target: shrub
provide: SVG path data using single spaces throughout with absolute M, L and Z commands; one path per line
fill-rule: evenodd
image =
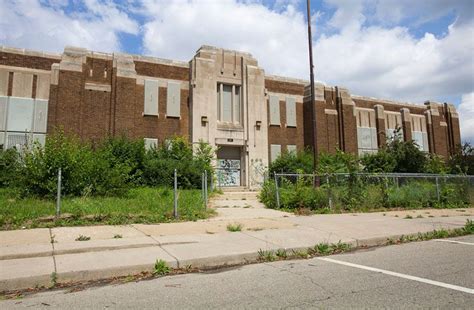
M 17 176 L 19 165 L 19 154 L 14 148 L 12 149 L 4 150 L 0 150 L 0 187 L 8 187 Z
M 128 138 L 124 135 L 118 137 L 108 137 L 99 146 L 98 150 L 110 163 L 111 167 L 122 166 L 128 166 L 129 170 L 130 170 L 126 181 L 133 184 L 140 184 L 143 171 L 143 167 L 145 158 L 145 147 L 143 139 L 135 139 L 135 140 Z
M 193 155 L 193 149 L 191 144 L 184 138 L 180 137 L 175 138 L 167 141 L 157 148 L 149 150 L 145 155 L 143 176 L 145 184 L 154 185 L 172 185 L 174 172 L 177 168 L 178 182 L 181 188 L 201 188 L 201 174 L 207 169 L 209 177 L 213 172 L 211 161 L 214 155 L 214 150 L 208 144 L 201 142 L 196 145 L 195 155 Z
M 348 173 L 352 174 L 360 171 L 360 166 L 359 161 L 355 155 L 342 152 L 344 151 L 337 150 L 335 154 L 331 154 L 323 153 L 319 154 L 318 161 L 318 173 L 321 174 L 344 173 Z
M 467 142 L 458 146 L 454 154 L 449 158 L 448 164 L 449 172 L 455 174 L 459 173 L 471 175 L 474 175 L 474 147 L 469 143 Z
M 426 166 L 427 158 L 426 154 L 420 150 L 418 145 L 412 140 L 408 141 L 404 141 L 401 139 L 397 138 L 398 134 L 397 131 L 393 137 L 388 139 L 385 146 L 386 152 L 393 156 L 395 160 L 395 166 L 392 172 L 409 173 L 421 173 Z
M 441 157 L 435 154 L 428 154 L 427 157 L 423 171 L 424 173 L 441 174 L 446 174 L 448 171 L 447 165 Z
M 62 171 L 62 194 L 67 195 L 81 195 L 96 194 L 103 195 L 120 193 L 126 186 L 126 182 L 130 169 L 125 165 L 121 164 L 111 165 L 107 152 L 93 152 L 90 146 L 80 143 L 76 138 L 66 137 L 61 131 L 48 136 L 44 148 L 36 143 L 31 150 L 24 153 L 16 182 L 23 194 L 41 196 L 54 196 L 57 190 L 57 175 L 60 167 Z
M 364 168 L 363 167 L 364 172 L 373 173 L 389 173 L 393 172 L 397 164 L 394 156 L 385 149 L 380 149 L 377 153 L 371 154 L 366 154 L 361 158 L 361 162 Z
M 305 151 L 293 152 L 286 152 L 282 154 L 270 164 L 269 169 L 270 175 L 272 175 L 276 172 L 277 173 L 296 173 L 297 171 L 301 171 L 301 173 L 306 173 L 308 174 L 313 173 L 313 155 L 310 151 L 306 150 Z

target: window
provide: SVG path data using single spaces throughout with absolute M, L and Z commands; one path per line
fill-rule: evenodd
M 269 96 L 269 97 L 270 125 L 280 125 L 280 111 L 279 100 L 278 96 L 272 95 Z
M 296 127 L 296 107 L 295 98 L 286 97 L 286 123 L 287 127 Z
M 270 149 L 270 161 L 272 162 L 280 156 L 281 152 L 281 145 L 275 144 L 271 144 Z
M 412 138 L 415 143 L 416 143 L 420 150 L 427 152 L 429 151 L 428 138 L 426 124 L 426 120 L 424 116 L 416 115 L 412 115 L 411 121 L 412 133 Z
M 181 89 L 180 83 L 172 82 L 168 82 L 167 93 L 167 109 L 166 116 L 171 117 L 180 117 L 180 105 L 181 101 L 180 94 L 180 87 Z
M 359 156 L 368 153 L 373 153 L 377 152 L 378 148 L 377 137 L 377 133 L 375 119 L 375 111 L 370 109 L 356 109 L 357 132 L 358 150 Z
M 287 145 L 287 152 L 290 153 L 296 153 L 297 149 L 296 145 Z
M 144 138 L 145 145 L 145 149 L 148 150 L 153 149 L 151 148 L 156 148 L 158 145 L 158 139 L 154 138 Z
M 389 139 L 398 139 L 403 140 L 403 134 L 401 118 L 401 114 L 397 112 L 390 112 L 386 111 L 385 114 L 385 120 L 386 138 Z M 397 131 L 398 128 L 398 133 Z
M 226 122 L 230 123 L 239 124 L 241 123 L 241 87 L 237 85 L 230 85 L 226 84 L 218 83 L 217 88 L 218 115 L 218 120 L 222 122 Z
M 144 95 L 144 115 L 151 115 L 158 116 L 158 100 L 159 88 L 158 81 L 154 80 L 145 80 Z

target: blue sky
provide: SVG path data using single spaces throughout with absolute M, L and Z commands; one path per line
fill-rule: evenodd
M 54 52 L 61 52 L 66 45 L 81 46 L 97 51 L 108 52 L 118 51 L 188 61 L 201 45 L 206 44 L 247 51 L 253 54 L 267 73 L 308 79 L 306 23 L 306 0 L 122 0 L 0 0 L 0 44 L 9 46 Z M 311 1 L 316 79 L 328 84 L 346 87 L 354 94 L 419 103 L 429 100 L 455 103 L 460 114 L 463 140 L 474 141 L 474 0 L 318 0 Z

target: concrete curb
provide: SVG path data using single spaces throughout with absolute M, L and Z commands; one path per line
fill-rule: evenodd
M 47 257 L 57 255 L 72 254 L 76 254 L 90 252 L 95 252 L 112 250 L 127 249 L 139 248 L 148 247 L 159 246 L 161 245 L 155 242 L 153 243 L 149 242 L 151 243 L 146 243 L 131 245 L 104 246 L 97 246 L 81 248 L 74 249 L 58 250 L 53 250 L 29 253 L 11 254 L 0 255 L 0 260 L 7 260 L 28 258 L 41 257 Z
M 138 264 L 136 265 L 131 265 L 108 268 L 90 270 L 70 271 L 62 273 L 57 271 L 56 275 L 57 283 L 66 284 L 72 284 L 76 282 L 87 281 L 91 281 L 137 274 L 144 272 L 153 272 L 154 264 Z M 203 270 L 215 269 L 261 262 L 259 259 L 258 251 L 252 252 L 216 256 L 193 259 L 170 261 L 167 263 L 173 268 L 185 268 L 189 266 Z M 19 290 L 36 287 L 47 287 L 52 285 L 52 275 L 41 275 L 30 277 L 22 277 L 0 281 L 1 291 L 6 291 Z M 390 240 L 398 240 L 402 235 L 397 234 L 389 236 L 363 239 L 356 239 L 347 243 L 351 245 L 352 250 L 388 245 Z M 287 251 L 297 251 L 306 250 L 309 248 L 298 246 L 284 249 Z M 403 235 L 406 236 L 416 235 L 419 233 Z

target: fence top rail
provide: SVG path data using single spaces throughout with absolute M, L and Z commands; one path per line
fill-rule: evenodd
M 425 178 L 467 178 L 469 179 L 474 178 L 474 175 L 466 175 L 444 174 L 429 174 L 407 173 L 356 173 L 352 174 L 348 173 L 339 173 L 317 174 L 309 174 L 287 173 L 275 173 L 275 176 L 279 177 L 282 176 L 289 176 L 312 177 L 317 177 L 340 176 L 347 176 L 354 175 L 358 176 L 377 177 L 402 177 Z

